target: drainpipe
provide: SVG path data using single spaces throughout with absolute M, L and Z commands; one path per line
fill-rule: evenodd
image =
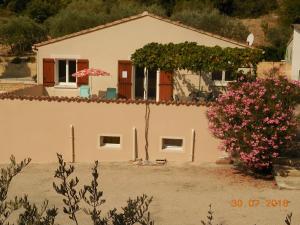
M 190 161 L 193 162 L 194 162 L 194 156 L 195 142 L 195 131 L 196 130 L 192 129 L 191 136 L 191 149 L 190 158 L 191 156 Z
M 72 125 L 70 125 L 70 138 L 69 136 L 70 140 L 71 147 L 72 157 L 72 163 L 75 163 L 75 153 L 74 138 L 74 126 Z

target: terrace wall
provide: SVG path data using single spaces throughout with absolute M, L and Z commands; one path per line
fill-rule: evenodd
M 26 157 L 31 157 L 35 163 L 56 162 L 56 152 L 62 153 L 67 161 L 72 161 L 71 129 L 70 125 L 74 125 L 74 145 L 76 162 L 90 162 L 95 160 L 104 161 L 124 161 L 133 160 L 135 153 L 138 158 L 145 158 L 145 112 L 146 106 L 145 102 L 121 101 L 80 100 L 75 98 L 41 97 L 24 97 L 9 95 L 0 95 L 0 141 L 1 145 L 0 154 L 0 163 L 8 162 L 10 155 L 15 155 L 19 160 Z M 149 152 L 150 160 L 163 159 L 170 161 L 191 161 L 193 146 L 193 139 L 192 130 L 195 130 L 194 149 L 194 161 L 199 162 L 215 162 L 221 154 L 217 148 L 219 143 L 209 132 L 206 114 L 207 107 L 198 105 L 171 103 L 162 103 L 148 102 L 150 109 L 149 136 Z M 99 134 L 121 136 L 121 148 L 99 148 Z M 176 137 L 184 139 L 182 151 L 174 150 L 161 150 L 161 137 Z

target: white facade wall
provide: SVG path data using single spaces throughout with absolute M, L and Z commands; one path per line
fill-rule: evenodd
M 300 31 L 296 29 L 294 29 L 292 45 L 292 80 L 300 80 Z
M 200 45 L 210 46 L 231 47 L 244 47 L 243 45 L 218 38 L 183 27 L 150 16 L 147 16 L 132 20 L 92 32 L 73 37 L 60 41 L 38 47 L 37 55 L 38 73 L 38 83 L 43 84 L 43 58 L 53 58 L 57 59 L 61 58 L 72 59 L 89 59 L 89 67 L 104 69 L 111 74 L 111 76 L 101 77 L 91 77 L 94 91 L 105 91 L 107 87 L 117 87 L 118 79 L 118 60 L 130 60 L 132 54 L 138 49 L 151 42 L 166 43 L 179 43 L 187 41 L 190 42 L 196 42 Z M 68 96 L 76 96 L 79 91 L 69 90 L 49 90 L 54 88 L 48 88 L 49 92 L 58 94 L 68 92 Z

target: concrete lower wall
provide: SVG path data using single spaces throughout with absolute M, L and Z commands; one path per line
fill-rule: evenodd
M 27 94 L 31 95 L 32 91 L 31 92 L 31 88 L 35 86 L 34 84 L 18 83 L 6 83 L 8 82 L 2 83 L 0 80 L 0 93 L 3 93 L 15 91 L 26 88 L 26 89 L 28 88 L 29 93 Z
M 56 162 L 56 152 L 62 153 L 67 161 L 72 161 L 71 129 L 70 125 L 74 125 L 74 145 L 76 162 L 90 162 L 95 160 L 104 161 L 127 161 L 136 158 L 145 158 L 145 104 L 129 104 L 110 102 L 111 103 L 63 102 L 33 101 L 14 99 L 0 99 L 0 106 L 0 141 L 1 145 L 0 152 L 0 163 L 7 162 L 12 153 L 19 159 L 30 157 L 38 163 Z M 149 154 L 150 160 L 165 159 L 172 161 L 191 161 L 192 151 L 194 151 L 194 158 L 196 162 L 215 162 L 221 154 L 218 149 L 219 142 L 209 133 L 206 112 L 207 108 L 203 106 L 171 105 L 160 105 L 150 104 L 149 141 Z M 183 140 L 182 150 L 164 150 L 161 146 L 161 137 L 178 138 Z M 99 140 L 101 135 L 116 136 L 122 137 L 120 147 L 100 147 Z M 193 129 L 196 133 L 193 139 Z

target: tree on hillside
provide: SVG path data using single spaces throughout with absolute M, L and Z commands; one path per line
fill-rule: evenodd
M 31 0 L 2 0 L 4 6 L 8 8 L 10 10 L 14 12 L 18 12 L 17 13 L 22 11 L 25 10 L 27 5 L 30 1 Z
M 37 22 L 41 23 L 51 16 L 55 15 L 59 10 L 60 6 L 59 1 L 43 0 L 32 0 L 27 6 L 26 13 L 27 11 L 28 16 Z
M 228 16 L 220 14 L 216 9 L 205 8 L 207 9 L 201 11 L 199 10 L 186 10 L 174 13 L 171 17 L 175 20 L 178 20 L 186 24 L 202 30 L 221 35 L 222 36 L 234 39 L 240 41 L 245 41 L 247 36 L 249 33 L 248 29 L 239 21 Z
M 284 24 L 289 25 L 295 23 L 300 23 L 300 1 L 298 0 L 283 0 L 282 3 L 280 12 L 281 20 Z
M 244 18 L 248 18 L 247 17 L 251 18 L 263 15 L 277 8 L 277 1 L 273 0 L 212 0 L 214 6 L 218 8 L 221 12 L 231 16 L 236 16 Z
M 36 23 L 31 19 L 27 17 L 14 17 L 0 27 L 0 42 L 1 44 L 9 46 L 14 54 L 21 54 L 26 51 L 30 51 L 33 44 L 42 41 L 46 39 L 46 32 L 44 28 L 40 25 Z

